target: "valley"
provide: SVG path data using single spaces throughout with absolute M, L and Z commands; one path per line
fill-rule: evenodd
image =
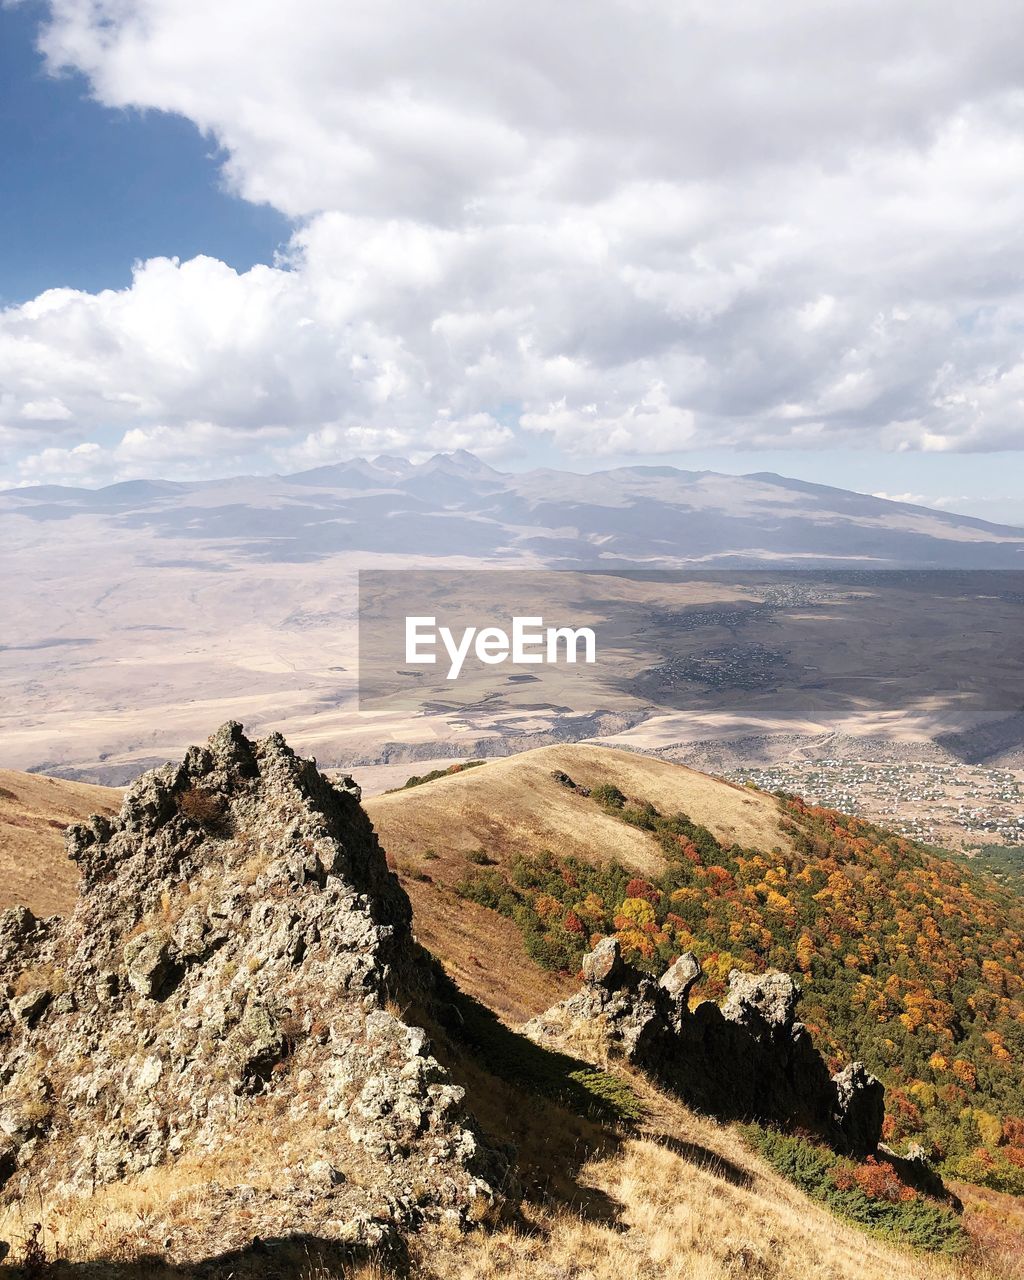
M 744 743 L 787 739 L 806 747 L 825 737 L 911 744 L 919 760 L 939 750 L 973 765 L 1012 764 L 1024 745 L 1018 636 L 1024 612 L 1019 563 L 1022 531 L 769 475 L 734 476 L 635 466 L 587 475 L 551 471 L 503 473 L 457 452 L 418 465 L 397 459 L 359 460 L 289 476 L 247 477 L 189 484 L 139 480 L 95 490 L 42 486 L 0 492 L 0 530 L 9 553 L 4 634 L 0 646 L 0 765 L 115 786 L 178 753 L 215 721 L 238 715 L 258 729 L 279 728 L 329 768 L 509 753 L 553 743 L 602 737 L 648 751 L 710 742 L 743 747 L 738 765 L 761 762 Z M 404 660 L 373 665 L 374 645 L 360 645 L 359 574 L 373 581 L 377 606 L 399 607 L 403 595 L 383 584 L 390 573 L 431 601 L 490 617 L 506 614 L 516 589 L 523 595 L 521 614 L 597 627 L 600 661 L 571 675 L 545 665 L 509 675 L 399 678 Z

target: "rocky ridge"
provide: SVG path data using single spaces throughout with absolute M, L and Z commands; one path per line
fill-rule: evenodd
M 732 971 L 724 1004 L 705 1001 L 690 1010 L 689 995 L 703 974 L 697 957 L 686 952 L 657 981 L 624 961 L 616 938 L 607 937 L 583 961 L 584 985 L 580 992 L 529 1022 L 523 1030 L 536 1042 L 550 1046 L 569 1043 L 582 1028 L 598 1026 L 608 1046 L 635 1065 L 655 1076 L 696 1109 L 721 1118 L 755 1120 L 805 1128 L 824 1137 L 841 1153 L 862 1157 L 878 1149 L 884 1115 L 884 1087 L 857 1062 L 833 1076 L 813 1044 L 808 1030 L 795 1019 L 800 990 L 789 975 L 777 971 L 755 974 Z
M 433 1056 L 427 1034 L 396 1015 L 397 999 L 430 981 L 431 963 L 413 942 L 410 904 L 386 861 L 352 780 L 331 783 L 276 735 L 253 743 L 231 722 L 181 762 L 147 773 L 129 789 L 118 817 L 70 829 L 67 849 L 82 872 L 82 896 L 70 917 L 39 920 L 23 907 L 0 914 L 0 1208 L 31 1193 L 49 1201 L 79 1196 L 105 1184 L 168 1174 L 167 1218 L 154 1226 L 154 1246 L 173 1257 L 207 1255 L 249 1245 L 254 1237 L 304 1233 L 362 1248 L 382 1248 L 425 1219 L 462 1224 L 493 1212 L 508 1164 L 485 1145 L 464 1105 L 463 1093 Z

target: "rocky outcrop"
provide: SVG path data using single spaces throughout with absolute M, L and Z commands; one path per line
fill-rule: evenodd
M 625 962 L 616 939 L 605 937 L 583 962 L 584 986 L 580 992 L 527 1024 L 526 1033 L 539 1043 L 565 1044 L 585 1025 L 599 1025 L 608 1043 L 634 1064 L 652 1073 L 697 1109 L 722 1118 L 758 1120 L 805 1127 L 822 1135 L 842 1152 L 859 1157 L 877 1149 L 884 1115 L 884 1087 L 857 1062 L 832 1077 L 805 1027 L 795 1019 L 800 990 L 788 975 L 773 970 L 760 975 L 732 971 L 727 997 L 721 1006 L 707 1000 L 690 1010 L 689 995 L 702 974 L 698 960 L 687 952 L 657 981 Z
M 175 1187 L 212 1186 L 179 1221 L 154 1227 L 154 1246 L 183 1258 L 245 1246 L 253 1237 L 303 1233 L 378 1248 L 426 1218 L 458 1224 L 487 1216 L 508 1169 L 482 1141 L 464 1107 L 463 1092 L 434 1058 L 426 1033 L 401 1019 L 394 999 L 430 977 L 411 935 L 409 902 L 386 862 L 352 782 L 331 783 L 276 735 L 255 743 L 230 723 L 180 763 L 145 775 L 127 792 L 119 817 L 72 828 L 67 845 L 82 874 L 82 897 L 69 919 L 40 921 L 21 908 L 0 917 L 0 1198 L 70 1196 L 151 1171 L 172 1170 Z
M 561 770 L 553 770 L 551 776 L 555 781 L 569 790 L 585 798 L 591 796 L 591 789 L 581 784 L 577 784 L 568 774 Z

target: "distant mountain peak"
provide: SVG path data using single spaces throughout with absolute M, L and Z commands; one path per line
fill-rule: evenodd
M 414 465 L 406 458 L 399 455 L 393 455 L 379 454 L 372 459 L 372 466 L 380 470 L 385 471 L 396 476 L 404 476 L 414 469 Z
M 438 452 L 421 465 L 420 471 L 443 471 L 447 473 L 475 478 L 502 480 L 504 475 L 474 454 L 461 448 L 450 452 Z

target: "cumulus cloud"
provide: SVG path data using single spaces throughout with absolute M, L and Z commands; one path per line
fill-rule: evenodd
M 864 0 L 710 3 L 706 0 L 496 0 L 492 3 L 298 0 L 286 7 L 268 0 L 53 0 L 42 44 L 51 68 L 83 71 L 102 103 L 181 113 L 225 149 L 225 182 L 243 198 L 268 202 L 296 219 L 296 232 L 282 261 L 239 274 L 212 258 L 139 263 L 129 289 L 91 294 L 56 289 L 0 314 L 0 437 L 12 474 L 28 478 L 95 443 L 107 473 L 226 465 L 309 466 L 348 453 L 466 446 L 498 457 L 543 437 L 567 454 L 665 453 L 715 444 L 762 448 L 868 445 L 896 450 L 958 451 L 1021 447 L 1024 401 L 1022 256 L 1024 104 L 1014 43 L 1016 0 Z

